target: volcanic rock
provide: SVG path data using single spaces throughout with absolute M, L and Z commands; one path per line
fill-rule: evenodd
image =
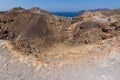
M 93 12 L 85 12 L 79 16 L 71 18 L 56 16 L 49 12 L 39 8 L 35 7 L 36 8 L 26 9 L 21 8 L 17 7 L 19 8 L 14 8 L 8 11 L 4 12 L 0 12 L 0 39 L 6 40 L 10 40 L 13 44 L 14 45 L 16 50 L 21 51 L 22 51 L 27 54 L 27 55 L 32 54 L 38 57 L 41 57 L 40 54 L 35 54 L 37 53 L 41 53 L 47 50 L 47 49 L 55 44 L 59 43 L 76 45 L 85 44 L 94 44 L 99 43 L 103 40 L 109 39 L 120 35 L 120 23 L 119 25 L 120 20 L 118 16 L 120 16 L 117 14 L 112 16 L 111 18 L 108 16 L 99 11 Z

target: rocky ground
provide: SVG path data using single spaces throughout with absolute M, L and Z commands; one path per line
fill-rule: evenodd
M 81 48 L 79 47 L 74 48 L 76 49 L 72 49 L 72 54 L 77 55 L 78 59 L 71 64 L 68 64 L 68 63 L 61 66 L 60 65 L 56 67 L 55 66 L 45 65 L 44 63 L 44 67 L 41 67 L 41 64 L 38 64 L 38 62 L 34 61 L 34 57 L 32 56 L 27 56 L 23 58 L 19 53 L 15 53 L 14 51 L 10 49 L 10 43 L 7 41 L 1 40 L 0 43 L 0 79 L 3 80 L 84 80 L 120 80 L 120 58 L 120 38 L 113 38 L 113 39 L 105 41 L 98 45 L 92 45 L 84 46 L 84 48 L 87 47 L 87 52 L 86 49 L 84 49 L 82 50 L 86 53 L 82 54 L 83 53 L 79 52 Z M 13 53 L 15 54 L 17 55 L 13 55 Z M 68 57 L 70 54 L 69 52 Z M 63 61 L 61 64 L 64 63 Z M 60 50 L 61 52 L 63 51 L 61 50 Z M 74 58 L 74 56 L 71 57 Z
M 18 7 L 4 12 L 0 12 L 0 80 L 84 80 L 120 80 L 119 74 L 120 70 L 120 24 L 119 9 L 113 10 L 89 12 L 85 12 L 78 16 L 72 18 L 68 18 L 57 16 L 54 15 L 46 11 L 39 8 L 25 9 Z

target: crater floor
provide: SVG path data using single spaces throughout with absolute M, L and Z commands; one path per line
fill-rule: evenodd
M 103 52 L 99 53 L 101 51 L 99 50 L 97 51 L 99 52 L 93 53 L 97 55 L 98 54 L 105 55 L 101 57 L 100 56 L 99 60 L 94 57 L 94 60 L 92 56 L 92 58 L 83 58 L 81 61 L 81 59 L 74 63 L 69 65 L 64 65 L 60 67 L 50 68 L 47 67 L 38 69 L 34 66 L 33 66 L 31 62 L 21 61 L 16 57 L 11 57 L 10 53 L 11 53 L 9 48 L 8 47 L 7 41 L 1 40 L 0 43 L 0 80 L 120 80 L 120 47 L 119 42 L 114 42 L 114 38 L 113 41 L 107 41 L 105 44 L 103 41 L 103 45 L 101 42 L 102 49 L 103 47 Z M 109 48 L 111 50 L 109 51 L 104 51 Z M 91 53 L 90 53 L 91 55 L 93 54 Z

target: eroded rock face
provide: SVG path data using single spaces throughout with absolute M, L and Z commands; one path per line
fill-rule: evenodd
M 100 42 L 100 41 L 114 37 L 119 35 L 120 34 L 119 27 L 120 18 L 119 18 L 114 15 L 110 17 L 106 16 L 99 12 L 84 12 L 84 13 L 77 17 L 72 18 L 72 25 L 66 28 L 66 31 L 64 33 L 63 39 L 66 41 L 79 44 L 80 43 L 86 43 L 84 44 L 93 43 Z
M 58 39 L 62 34 L 61 32 L 63 32 L 66 27 L 70 25 L 71 21 L 70 19 L 66 18 L 59 17 L 55 16 L 50 13 L 39 8 L 34 8 L 27 10 L 25 10 L 21 8 L 14 8 L 9 11 L 2 13 L 0 13 L 0 26 L 2 27 L 1 29 L 5 28 L 4 29 L 6 30 L 6 28 L 8 29 L 7 33 L 9 34 L 13 33 L 15 34 L 14 40 L 19 41 L 26 39 L 33 38 L 46 38 L 46 39 L 50 37 Z M 20 10 L 24 10 L 22 12 L 18 11 Z M 6 39 L 11 39 L 11 37 L 10 37 Z M 4 30 L 1 30 L 3 31 L 4 31 Z M 3 39 L 5 39 L 4 37 Z M 11 33 L 10 32 L 11 30 Z
M 119 25 L 120 19 L 118 14 L 117 14 L 110 16 L 112 17 L 104 15 L 102 12 L 85 12 L 79 16 L 71 18 L 59 17 L 52 14 L 46 11 L 39 8 L 34 8 L 26 10 L 22 8 L 14 8 L 10 10 L 5 12 L 0 12 L 0 39 L 11 40 L 16 49 L 24 52 L 28 54 L 37 53 L 42 53 L 42 51 L 44 51 L 48 48 L 52 46 L 57 43 L 65 43 L 78 45 L 81 44 L 88 44 L 93 43 L 93 44 L 101 42 L 103 40 L 118 36 L 120 35 L 120 23 Z M 39 56 L 39 54 L 34 54 L 35 56 Z
M 57 42 L 61 42 L 62 40 L 63 33 L 67 27 L 71 25 L 71 20 L 73 19 L 68 18 L 55 16 L 48 12 L 39 8 L 33 8 L 26 10 L 22 8 L 18 7 L 19 8 L 14 8 L 8 11 L 4 12 L 0 12 L 0 39 L 9 40 L 13 42 L 16 47 L 16 48 L 26 52 L 29 53 L 35 52 L 39 52 L 43 50 L 42 47 L 45 47 L 43 48 L 50 46 L 54 43 Z

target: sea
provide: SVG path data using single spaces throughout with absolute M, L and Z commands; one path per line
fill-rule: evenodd
M 79 13 L 77 12 L 52 12 L 52 14 L 59 16 L 68 17 L 72 17 L 79 16 Z

